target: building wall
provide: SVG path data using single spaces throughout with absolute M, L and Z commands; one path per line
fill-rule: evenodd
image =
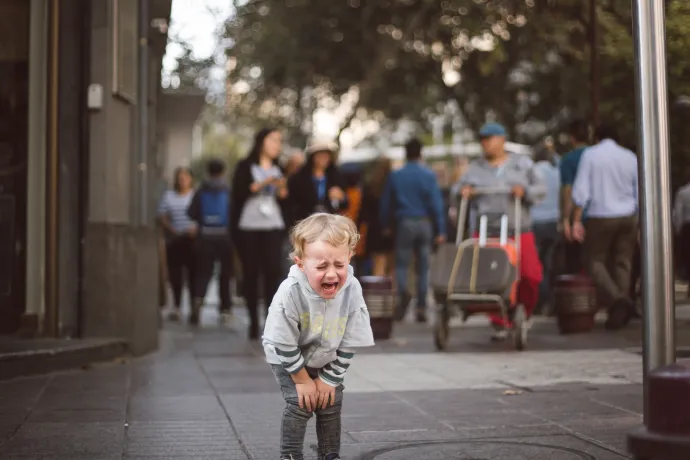
M 188 124 L 180 123 L 170 123 L 166 132 L 166 159 L 165 164 L 164 177 L 171 181 L 173 174 L 175 168 L 182 166 L 189 166 L 192 159 L 193 133 L 192 129 Z
M 91 12 L 90 49 L 90 83 L 102 85 L 104 96 L 103 108 L 88 114 L 89 141 L 88 145 L 89 181 L 83 252 L 82 327 L 83 337 L 127 337 L 133 352 L 138 355 L 156 349 L 158 337 L 158 270 L 157 229 L 152 225 L 138 225 L 134 217 L 138 214 L 137 202 L 132 195 L 137 194 L 136 162 L 138 141 L 137 105 L 113 93 L 113 27 L 111 3 L 100 0 L 90 0 Z
M 205 98 L 203 94 L 177 93 L 173 91 L 161 94 L 158 116 L 163 128 L 162 132 L 164 149 L 163 176 L 167 181 L 171 180 L 175 168 L 189 165 L 193 159 L 194 147 L 194 136 L 196 122 L 205 104 Z
M 80 247 L 81 243 L 83 203 L 82 199 L 83 163 L 86 114 L 83 108 L 85 101 L 85 94 L 82 89 L 87 85 L 84 73 L 86 69 L 88 48 L 83 39 L 87 26 L 89 0 L 77 0 L 69 2 L 60 2 L 59 106 L 58 127 L 60 134 L 58 141 L 59 157 L 59 208 L 58 235 L 59 247 L 58 294 L 59 316 L 58 332 L 60 336 L 76 337 L 79 333 Z

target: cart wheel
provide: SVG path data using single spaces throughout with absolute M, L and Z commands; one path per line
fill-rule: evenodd
M 512 330 L 514 346 L 519 351 L 523 351 L 526 347 L 528 331 L 528 326 L 527 317 L 524 305 L 518 304 L 515 308 L 513 319 L 513 330 Z
M 435 346 L 438 351 L 442 351 L 446 350 L 450 333 L 449 328 L 450 315 L 448 305 L 445 303 L 439 306 L 434 329 L 434 338 Z

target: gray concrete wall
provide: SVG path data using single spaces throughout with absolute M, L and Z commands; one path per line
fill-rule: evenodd
M 117 224 L 89 222 L 87 226 L 87 242 L 84 253 L 84 267 L 87 281 L 84 285 L 83 298 L 85 311 L 82 324 L 85 337 L 122 337 L 127 339 L 134 354 L 140 355 L 156 349 L 158 342 L 158 292 L 157 288 L 158 272 L 157 235 L 148 228 L 143 227 L 137 228 L 124 224 Z
M 158 270 L 157 231 L 152 225 L 137 227 L 134 222 L 136 202 L 131 198 L 136 192 L 136 177 L 133 173 L 133 160 L 136 156 L 136 106 L 112 93 L 113 58 L 112 25 L 109 2 L 90 0 L 92 11 L 91 25 L 90 82 L 102 85 L 104 92 L 104 107 L 100 110 L 91 112 L 89 116 L 89 195 L 83 251 L 84 266 L 82 328 L 84 337 L 126 337 L 134 354 L 142 354 L 156 349 L 158 341 Z
M 161 94 L 158 110 L 158 116 L 163 128 L 162 132 L 164 149 L 163 168 L 163 177 L 170 182 L 175 168 L 189 165 L 193 158 L 193 142 L 194 126 L 205 104 L 205 96 L 201 94 L 187 94 L 170 91 Z

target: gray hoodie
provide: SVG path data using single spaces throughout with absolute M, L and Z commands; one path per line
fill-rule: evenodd
M 492 166 L 486 159 L 482 158 L 472 162 L 460 180 L 453 188 L 453 201 L 457 202 L 457 195 L 464 186 L 471 186 L 477 188 L 504 189 L 505 193 L 476 196 L 472 202 L 472 208 L 478 216 L 487 215 L 489 231 L 493 234 L 500 229 L 500 219 L 503 214 L 507 215 L 511 234 L 513 233 L 515 218 L 515 205 L 514 200 L 509 192 L 514 186 L 522 186 L 525 190 L 525 195 L 522 202 L 521 223 L 521 232 L 531 231 L 531 222 L 529 212 L 530 207 L 544 199 L 548 190 L 544 180 L 534 168 L 532 160 L 525 155 L 509 154 L 507 161 L 499 167 Z
M 290 270 L 288 278 L 281 284 L 270 306 L 262 339 L 267 361 L 271 364 L 282 365 L 288 373 L 295 374 L 305 366 L 319 370 L 319 378 L 328 385 L 337 386 L 341 383 L 354 355 L 355 348 L 373 346 L 374 342 L 368 311 L 364 300 L 361 286 L 354 276 L 352 267 L 348 267 L 348 278 L 334 299 L 326 300 L 317 295 L 311 287 L 305 274 L 295 265 Z

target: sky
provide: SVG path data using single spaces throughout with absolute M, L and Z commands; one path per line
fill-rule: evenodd
M 191 44 L 197 57 L 202 59 L 211 55 L 215 48 L 215 41 L 214 32 L 219 24 L 225 19 L 229 17 L 232 11 L 232 0 L 173 0 L 172 4 L 171 19 L 169 34 L 173 36 L 177 35 Z M 177 51 L 176 47 L 168 46 L 167 52 L 163 62 L 164 68 L 169 69 L 175 64 L 174 57 Z
M 173 0 L 169 36 L 178 36 L 190 44 L 196 57 L 202 59 L 210 56 L 215 50 L 216 45 L 214 32 L 219 25 L 233 13 L 232 0 Z M 338 130 L 339 117 L 334 113 L 329 113 L 325 111 L 318 111 L 315 115 L 315 137 L 334 137 Z M 164 75 L 166 70 L 170 71 L 175 65 L 175 57 L 179 52 L 179 48 L 174 45 L 168 45 L 163 61 Z M 224 70 L 221 65 L 215 75 L 221 80 L 225 78 Z

